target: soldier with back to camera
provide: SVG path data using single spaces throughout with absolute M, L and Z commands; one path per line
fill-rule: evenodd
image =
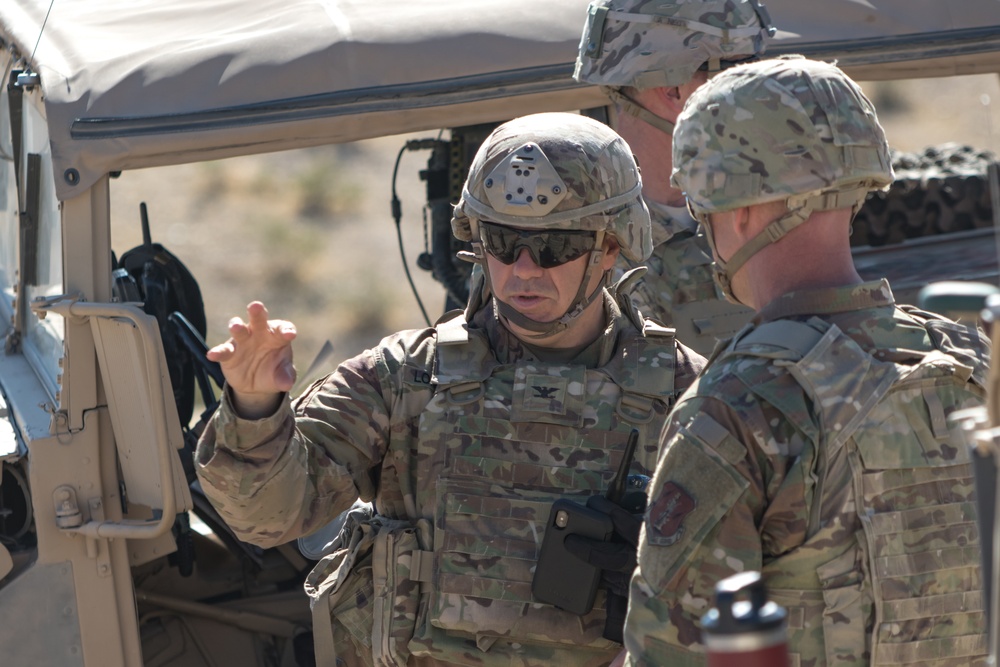
M 742 65 L 723 72 L 693 94 L 679 118 L 673 143 L 674 185 L 684 191 L 712 246 L 718 283 L 727 294 L 757 311 L 752 321 L 719 352 L 670 415 L 650 490 L 625 629 L 626 665 L 703 665 L 698 619 L 708 610 L 716 582 L 739 571 L 761 570 L 775 602 L 787 608 L 792 665 L 984 665 L 987 650 L 973 481 L 967 449 L 950 437 L 947 419 L 958 409 L 982 404 L 989 351 L 984 335 L 937 315 L 895 303 L 887 281 L 861 282 L 848 247 L 851 220 L 869 191 L 886 187 L 894 179 L 885 138 L 874 109 L 857 85 L 834 65 L 792 57 Z
M 651 214 L 654 249 L 646 263 L 649 269 L 632 294 L 642 314 L 675 328 L 679 338 L 702 354 L 708 355 L 718 341 L 728 338 L 750 319 L 753 311 L 741 305 L 727 302 L 712 281 L 710 250 L 685 207 L 683 193 L 671 184 L 671 139 L 676 119 L 691 93 L 712 76 L 737 62 L 755 58 L 764 52 L 767 36 L 774 33 L 767 12 L 758 0 L 594 0 L 589 7 L 574 74 L 578 81 L 600 85 L 613 102 L 612 126 L 633 148 L 643 173 L 643 196 Z M 637 264 L 623 255 L 619 260 L 618 271 L 626 271 Z
M 499 126 L 478 150 L 452 223 L 457 237 L 470 242 L 484 275 L 466 310 L 445 315 L 434 327 L 393 334 L 319 381 L 293 403 L 285 396 L 292 383 L 290 323 L 271 319 L 260 302 L 248 306 L 249 322 L 233 319 L 230 340 L 210 351 L 228 378 L 224 401 L 199 444 L 196 467 L 206 493 L 240 538 L 259 545 L 281 544 L 320 527 L 360 498 L 374 503 L 376 516 L 356 522 L 344 537 L 345 548 L 319 562 L 306 583 L 314 605 L 314 632 L 319 664 L 336 664 L 606 665 L 617 655 L 640 521 L 605 504 L 600 509 L 615 522 L 617 556 L 633 554 L 611 567 L 592 610 L 579 616 L 534 598 L 532 580 L 551 506 L 561 498 L 585 500 L 605 492 L 634 431 L 639 434 L 633 472 L 649 474 L 655 462 L 658 435 L 676 395 L 691 383 L 705 360 L 675 341 L 671 331 L 641 318 L 626 294 L 627 283 L 608 285 L 618 253 L 641 263 L 651 251 L 649 217 L 641 198 L 640 176 L 628 145 L 607 126 L 576 114 L 531 115 Z

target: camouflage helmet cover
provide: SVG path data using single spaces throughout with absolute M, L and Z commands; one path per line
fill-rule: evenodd
M 818 209 L 838 207 L 832 193 L 866 192 L 888 186 L 894 179 L 887 142 L 874 108 L 857 84 L 836 66 L 792 55 L 730 68 L 696 90 L 679 116 L 673 139 L 673 163 L 672 184 L 684 191 L 693 212 L 700 214 L 730 210 L 754 204 L 827 194 L 830 205 Z
M 765 49 L 765 36 L 774 34 L 767 13 L 758 0 L 595 0 L 590 4 L 573 76 L 577 81 L 614 87 L 631 86 L 639 89 L 685 85 L 703 64 L 708 63 L 712 71 L 719 69 L 716 61 L 736 59 L 762 54 Z
M 452 229 L 458 239 L 473 241 L 473 221 L 485 220 L 523 229 L 552 229 L 603 231 L 615 238 L 627 259 L 640 262 L 648 258 L 652 250 L 650 217 L 641 195 L 641 181 L 638 167 L 627 143 L 608 126 L 587 117 L 569 113 L 540 113 L 515 119 L 500 126 L 486 139 L 475 156 L 460 200 L 453 212 Z

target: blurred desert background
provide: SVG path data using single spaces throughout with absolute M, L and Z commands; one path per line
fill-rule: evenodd
M 244 315 L 247 302 L 258 298 L 268 306 L 272 317 L 291 320 L 297 325 L 296 366 L 303 372 L 328 339 L 334 346 L 333 363 L 353 356 L 395 330 L 425 326 L 424 320 L 405 274 L 390 209 L 393 164 L 406 139 L 438 136 L 436 130 L 311 149 L 207 163 L 125 172 L 111 184 L 113 250 L 119 255 L 141 243 L 140 202 L 147 203 L 153 241 L 163 244 L 186 265 L 199 282 L 206 309 L 209 345 L 225 340 L 227 323 L 233 315 Z M 863 83 L 864 89 L 875 104 L 892 148 L 911 153 L 952 142 L 1000 153 L 1000 77 L 992 74 L 937 79 Z M 418 292 L 432 321 L 444 310 L 444 289 L 416 265 L 416 257 L 425 250 L 424 204 L 425 186 L 418 173 L 427 166 L 428 150 L 403 153 L 396 188 L 404 209 L 401 226 L 406 258 Z

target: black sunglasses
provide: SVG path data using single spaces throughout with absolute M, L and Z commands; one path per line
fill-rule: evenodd
M 509 265 L 515 262 L 521 248 L 525 248 L 536 265 L 546 269 L 558 266 L 578 258 L 594 249 L 596 244 L 596 233 L 591 231 L 567 230 L 533 231 L 521 230 L 487 222 L 480 222 L 481 237 L 487 252 L 503 263 Z

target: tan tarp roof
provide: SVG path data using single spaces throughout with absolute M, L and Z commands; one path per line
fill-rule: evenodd
M 30 68 L 39 74 L 46 101 L 58 197 L 70 199 L 108 171 L 171 164 L 499 120 L 535 111 L 582 108 L 605 103 L 595 88 L 577 86 L 570 77 L 588 0 L 54 0 L 1 0 L 0 37 L 30 61 Z M 824 59 L 836 58 L 857 79 L 880 79 L 1000 71 L 1000 0 L 771 0 L 766 4 L 779 31 L 769 53 L 802 52 Z M 70 168 L 80 175 L 74 186 L 64 176 Z

